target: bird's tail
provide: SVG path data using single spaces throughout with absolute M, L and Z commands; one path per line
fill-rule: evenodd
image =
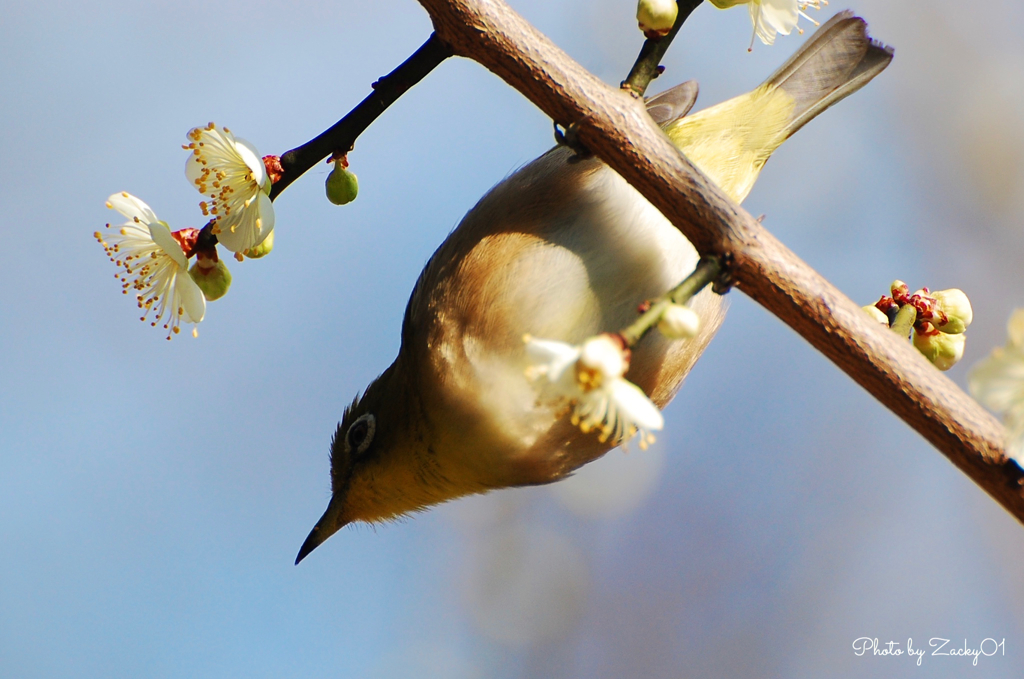
M 667 123 L 663 129 L 688 158 L 725 191 L 735 201 L 742 202 L 752 188 L 762 167 L 778 146 L 810 120 L 833 104 L 862 87 L 890 63 L 894 51 L 869 38 L 865 21 L 846 10 L 836 15 L 825 24 L 774 74 L 755 90 L 694 114 Z
M 794 100 L 794 107 L 779 143 L 792 135 L 810 120 L 837 102 L 856 91 L 887 67 L 893 57 L 893 49 L 868 37 L 866 22 L 848 10 L 837 14 L 827 22 L 781 67 L 763 84 L 761 88 L 776 88 L 785 92 Z

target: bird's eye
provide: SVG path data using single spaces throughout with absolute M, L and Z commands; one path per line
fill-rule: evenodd
M 373 439 L 375 431 L 375 418 L 373 414 L 367 413 L 359 417 L 348 429 L 345 438 L 346 446 L 349 453 L 357 455 L 361 454 L 367 450 Z

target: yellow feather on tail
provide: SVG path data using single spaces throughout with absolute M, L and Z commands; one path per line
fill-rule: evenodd
M 838 101 L 859 89 L 888 66 L 893 56 L 893 49 L 868 38 L 866 22 L 845 10 L 826 22 L 777 72 L 755 90 L 689 116 L 676 119 L 664 127 L 665 132 L 687 157 L 735 201 L 742 202 L 752 188 L 762 167 L 781 143 L 817 115 Z

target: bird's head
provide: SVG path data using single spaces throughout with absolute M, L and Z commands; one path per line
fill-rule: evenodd
M 416 405 L 419 396 L 410 387 L 402 362 L 398 360 L 371 384 L 345 411 L 332 439 L 330 449 L 330 465 L 332 496 L 327 509 L 312 530 L 299 551 L 296 563 L 345 525 L 359 521 L 372 523 L 390 520 L 424 506 L 423 479 L 416 477 L 416 471 L 428 443 L 425 431 L 426 423 L 421 411 Z
M 450 412 L 439 406 L 436 393 L 410 365 L 404 350 L 397 360 L 347 408 L 331 442 L 330 457 L 332 496 L 327 508 L 304 542 L 296 558 L 296 564 L 345 525 L 356 522 L 377 523 L 386 522 L 460 496 L 486 489 L 471 471 L 451 461 L 452 442 L 445 433 L 460 425 Z

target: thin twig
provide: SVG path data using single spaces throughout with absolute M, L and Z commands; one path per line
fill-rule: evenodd
M 691 164 L 649 118 L 641 102 L 592 76 L 500 0 L 420 0 L 431 16 L 438 35 L 460 55 L 474 59 L 505 80 L 561 125 L 577 122 L 581 141 L 657 207 L 704 255 L 732 256 L 730 270 L 738 288 L 775 314 L 923 436 L 1019 520 L 1024 522 L 1023 471 L 1004 454 L 1005 430 L 999 422 L 935 368 L 909 344 L 878 323 L 778 241 Z
M 700 260 L 692 273 L 677 286 L 665 294 L 651 302 L 649 308 L 627 328 L 619 333 L 625 341 L 627 346 L 632 347 L 660 321 L 665 310 L 672 304 L 685 304 L 705 287 L 716 281 L 722 272 L 722 266 L 717 257 L 705 257 Z
M 373 91 L 343 118 L 315 138 L 283 154 L 280 159 L 284 172 L 273 185 L 270 194 L 271 201 L 277 198 L 284 189 L 315 165 L 337 151 L 343 154 L 350 150 L 361 133 L 394 102 L 432 71 L 439 64 L 452 55 L 451 50 L 433 32 L 428 39 L 416 52 L 389 74 L 381 78 L 373 84 Z M 214 222 L 210 220 L 201 231 L 197 242 L 204 247 L 213 247 L 218 241 L 212 230 Z
M 378 80 L 373 86 L 374 91 L 356 106 L 353 110 L 331 127 L 310 141 L 283 154 L 280 159 L 285 172 L 273 186 L 270 195 L 272 201 L 289 185 L 312 167 L 335 152 L 346 153 L 352 148 L 359 135 L 396 100 L 453 53 L 434 33 L 428 40 L 412 55 L 392 72 Z
M 637 96 L 642 97 L 651 81 L 660 75 L 662 71 L 660 64 L 672 41 L 686 20 L 697 6 L 701 4 L 704 0 L 678 0 L 678 14 L 675 22 L 670 32 L 664 37 L 646 40 L 628 76 L 621 84 L 621 88 L 634 92 Z

